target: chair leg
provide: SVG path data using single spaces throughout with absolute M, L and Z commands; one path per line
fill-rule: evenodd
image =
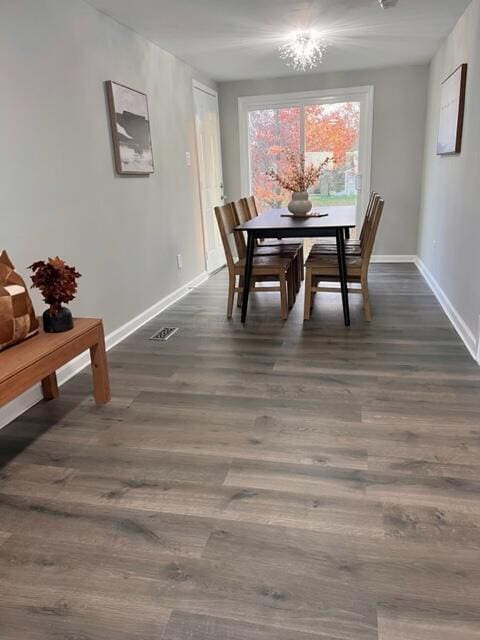
M 299 271 L 300 281 L 302 281 L 305 279 L 304 266 L 304 261 L 305 263 L 304 256 L 304 252 L 303 245 L 299 250 L 298 257 L 298 261 Z
M 304 320 L 309 320 L 311 316 L 312 300 L 312 271 L 308 268 L 306 269 L 305 280 L 304 305 Z
M 294 306 L 296 295 L 295 274 L 295 270 L 293 266 L 289 269 L 287 273 L 288 297 L 288 306 L 290 310 Z
M 295 292 L 296 290 L 297 294 L 301 287 L 301 267 L 300 256 L 299 252 L 293 261 L 292 265 L 292 269 L 295 287 Z
M 288 290 L 287 277 L 285 273 L 279 273 L 280 292 L 281 312 L 281 320 L 287 320 L 288 316 Z
M 228 296 L 227 307 L 227 318 L 230 319 L 232 318 L 235 290 L 235 279 L 236 281 L 235 275 L 230 275 L 229 278 Z
M 239 291 L 237 297 L 237 307 L 241 308 L 240 307 L 242 306 L 243 298 L 243 293 Z M 244 279 L 243 276 L 240 276 L 239 279 L 239 288 L 243 288 Z
M 363 304 L 364 316 L 366 321 L 370 322 L 372 318 L 371 314 L 371 310 L 369 298 L 368 282 L 366 280 L 362 280 L 361 285 L 362 294 L 363 298 Z

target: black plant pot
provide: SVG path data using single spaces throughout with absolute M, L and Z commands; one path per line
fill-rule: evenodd
M 46 310 L 43 314 L 43 326 L 46 333 L 53 333 L 64 332 L 73 329 L 73 319 L 70 310 L 66 307 L 61 307 L 59 312 L 54 315 L 50 315 L 50 310 Z

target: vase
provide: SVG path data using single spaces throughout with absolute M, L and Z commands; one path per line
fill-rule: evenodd
M 66 307 L 62 306 L 56 314 L 51 314 L 49 308 L 42 314 L 44 331 L 48 333 L 53 333 L 64 332 L 73 329 L 73 319 L 70 310 Z
M 297 192 L 292 193 L 292 198 L 288 205 L 288 209 L 292 214 L 297 215 L 303 216 L 307 214 L 312 208 L 312 203 L 309 199 L 309 195 L 307 191 Z

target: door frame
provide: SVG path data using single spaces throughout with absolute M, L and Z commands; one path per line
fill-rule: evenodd
M 238 97 L 239 136 L 240 140 L 240 164 L 242 193 L 245 195 L 249 194 L 251 169 L 250 164 L 248 138 L 248 112 L 263 109 L 297 106 L 303 107 L 307 105 L 317 103 L 322 104 L 353 101 L 361 103 L 360 140 L 364 142 L 360 145 L 359 154 L 362 170 L 362 187 L 357 208 L 357 228 L 361 225 L 364 213 L 367 207 L 370 195 L 373 139 L 374 89 L 373 85 L 364 86 L 312 91 Z M 300 122 L 300 127 L 303 132 L 304 123 Z
M 192 95 L 194 119 L 196 150 L 196 163 L 198 179 L 198 192 L 201 215 L 203 246 L 203 252 L 205 269 L 208 273 L 207 248 L 206 212 L 203 211 L 202 194 L 201 173 L 199 151 L 200 147 L 199 138 L 199 133 L 197 125 L 197 111 L 195 99 L 195 90 L 201 91 L 215 98 L 217 106 L 218 122 L 218 152 L 220 160 L 220 169 L 222 177 L 222 185 L 223 183 L 223 171 L 221 141 L 220 121 L 218 92 L 209 86 L 193 78 L 192 83 Z

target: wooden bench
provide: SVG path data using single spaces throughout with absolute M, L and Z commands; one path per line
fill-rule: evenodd
M 0 406 L 12 400 L 35 384 L 41 381 L 44 400 L 56 399 L 59 394 L 56 374 L 56 370 L 89 348 L 90 352 L 93 380 L 94 394 L 96 404 L 106 404 L 110 399 L 110 393 L 103 326 L 102 319 L 78 318 L 74 322 L 74 329 L 61 333 L 45 333 L 41 328 L 39 334 L 7 349 L 0 354 Z

